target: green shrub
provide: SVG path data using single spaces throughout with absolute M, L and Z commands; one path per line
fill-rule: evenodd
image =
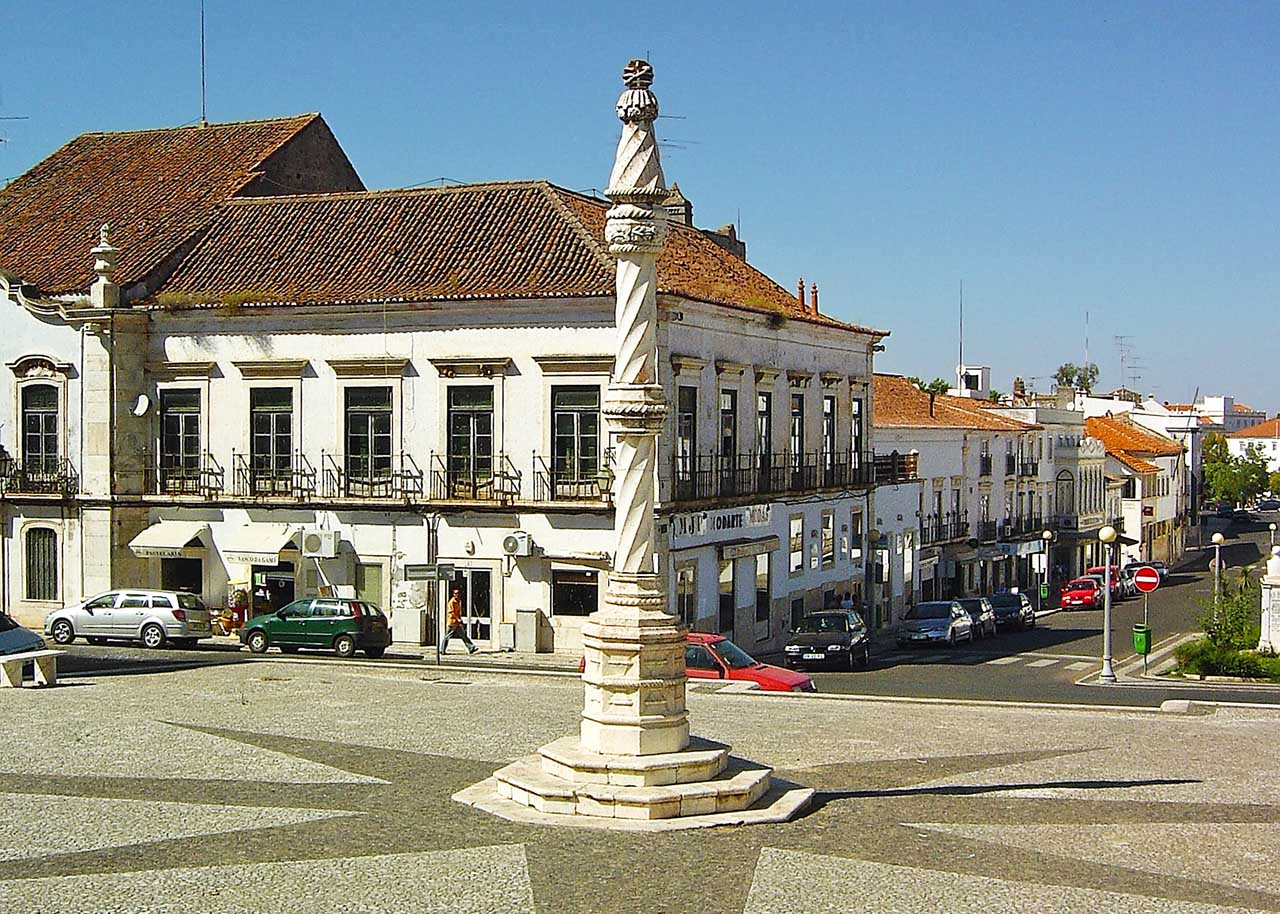
M 1225 676 L 1257 679 L 1274 677 L 1280 670 L 1280 664 L 1272 663 L 1273 658 L 1263 658 L 1205 638 L 1179 645 L 1175 651 L 1179 669 L 1184 672 L 1205 676 Z
M 1237 650 L 1247 650 L 1256 647 L 1260 636 L 1261 598 L 1260 584 L 1255 575 L 1249 573 L 1250 569 L 1246 568 L 1239 578 L 1233 581 L 1224 580 L 1222 593 L 1215 611 L 1212 601 L 1201 601 L 1204 611 L 1200 619 L 1200 625 L 1210 642 L 1222 647 Z

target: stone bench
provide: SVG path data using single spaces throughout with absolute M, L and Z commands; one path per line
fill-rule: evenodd
M 51 686 L 57 683 L 57 657 L 66 652 L 57 650 L 38 650 L 15 654 L 0 655 L 0 688 L 15 687 L 22 687 L 23 681 L 22 668 L 26 662 L 34 662 L 34 685 L 39 686 Z

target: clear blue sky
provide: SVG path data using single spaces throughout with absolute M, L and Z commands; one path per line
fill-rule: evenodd
M 1048 376 L 1062 362 L 1083 360 L 1085 310 L 1090 311 L 1091 349 L 1106 388 L 1120 382 L 1115 334 L 1130 334 L 1145 368 L 1138 386 L 1168 400 L 1223 392 L 1273 413 L 1280 408 L 1280 198 L 1277 163 L 1280 146 L 1280 5 L 1272 3 L 1140 4 L 782 3 L 448 3 L 208 0 L 208 115 L 214 122 L 321 110 L 369 187 L 406 186 L 445 177 L 462 181 L 542 177 L 576 189 L 604 186 L 619 128 L 612 111 L 622 65 L 633 55 L 651 58 L 663 111 L 664 167 L 693 201 L 697 224 L 712 227 L 740 218 L 751 261 L 790 289 L 799 275 L 819 283 L 824 311 L 892 331 L 880 368 L 950 378 L 956 360 L 956 289 L 965 282 L 967 361 L 993 365 L 996 387 L 1007 391 L 1013 376 Z M 0 179 L 19 174 L 78 132 L 184 124 L 198 119 L 198 0 L 124 1 L 105 6 L 58 0 L 9 0 L 0 70 L 0 115 L 29 115 L 29 121 L 0 121 Z

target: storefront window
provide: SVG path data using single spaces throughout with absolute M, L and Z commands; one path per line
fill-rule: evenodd
M 557 570 L 552 572 L 552 610 L 554 615 L 583 616 L 589 615 L 597 610 L 599 593 L 598 572 L 587 570 Z
M 697 621 L 697 564 L 693 562 L 683 562 L 676 565 L 676 612 L 681 621 L 682 625 L 693 631 Z
M 736 607 L 735 592 L 735 560 L 721 560 L 719 570 L 719 630 L 721 634 L 729 634 L 733 633 Z

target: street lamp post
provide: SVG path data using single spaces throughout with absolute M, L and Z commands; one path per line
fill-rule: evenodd
M 1111 562 L 1111 546 L 1117 538 L 1117 532 L 1114 527 L 1107 525 L 1100 530 L 1098 536 L 1103 545 L 1104 579 L 1104 594 L 1103 647 L 1102 668 L 1099 679 L 1103 683 L 1114 684 L 1117 680 L 1112 663 L 1111 638 L 1112 629 Z
M 1275 546 L 1275 540 L 1277 525 L 1275 522 L 1269 523 L 1270 541 L 1270 546 L 1273 547 Z
M 1053 531 L 1046 529 L 1041 534 L 1043 545 L 1041 577 L 1042 577 L 1039 598 L 1039 609 L 1043 611 L 1048 588 L 1049 576 L 1050 544 L 1054 536 Z
M 1214 569 L 1213 615 L 1216 620 L 1220 598 L 1222 569 L 1221 558 L 1221 547 L 1225 540 L 1224 535 L 1220 532 L 1215 532 L 1211 539 L 1215 550 Z

